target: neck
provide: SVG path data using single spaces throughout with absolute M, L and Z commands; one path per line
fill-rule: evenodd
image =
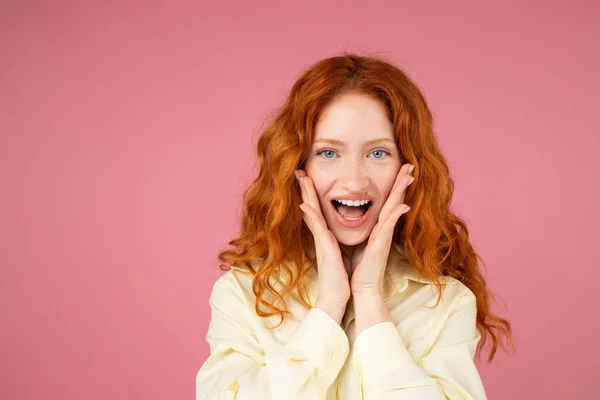
M 350 279 L 354 270 L 354 255 L 355 251 L 359 246 L 363 246 L 367 244 L 368 239 L 362 243 L 357 245 L 346 245 L 338 242 L 344 264 L 345 269 L 347 273 L 349 279 Z M 313 246 L 306 250 L 306 254 L 309 260 L 311 260 L 314 264 L 316 269 L 318 270 L 318 266 L 316 263 L 316 255 Z
M 340 243 L 339 245 L 342 255 L 351 259 L 354 251 L 355 245 L 345 245 Z
M 351 277 L 353 270 L 352 264 L 351 262 L 353 253 L 356 246 L 352 245 L 345 245 L 338 242 L 345 268 L 349 278 Z M 306 255 L 309 260 L 314 264 L 316 269 L 318 270 L 318 266 L 316 262 L 316 255 L 313 247 L 311 245 L 306 251 Z
M 355 247 L 354 245 L 345 245 L 340 243 L 339 245 L 342 256 L 344 263 L 345 268 L 349 279 L 350 279 L 354 270 L 354 267 L 352 263 L 353 255 Z

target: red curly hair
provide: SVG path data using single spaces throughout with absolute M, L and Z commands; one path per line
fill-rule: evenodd
M 470 243 L 468 230 L 464 221 L 450 211 L 454 185 L 446 160 L 439 148 L 433 128 L 433 119 L 423 94 L 407 74 L 382 57 L 344 53 L 318 62 L 305 71 L 294 84 L 287 100 L 271 119 L 258 140 L 257 149 L 260 169 L 258 176 L 244 192 L 241 235 L 228 243 L 235 248 L 222 251 L 219 256 L 221 270 L 226 271 L 233 265 L 253 273 L 253 290 L 257 298 L 255 308 L 258 315 L 265 317 L 280 315 L 282 322 L 289 313 L 284 299 L 291 291 L 298 290 L 301 301 L 310 308 L 302 282 L 314 261 L 306 255 L 314 251 L 314 240 L 310 231 L 303 221 L 299 205 L 303 202 L 294 175 L 296 169 L 302 168 L 311 148 L 315 127 L 321 113 L 330 102 L 343 94 L 358 93 L 372 96 L 383 104 L 393 125 L 395 139 L 403 161 L 415 166 L 413 174 L 420 184 L 409 188 L 404 201 L 414 210 L 398 222 L 394 232 L 394 242 L 403 245 L 413 267 L 434 282 L 442 296 L 439 275 L 451 276 L 459 280 L 473 292 L 477 300 L 477 328 L 483 336 L 476 351 L 479 357 L 489 335 L 493 343 L 488 362 L 493 360 L 502 336 L 514 347 L 511 325 L 508 321 L 491 313 L 490 305 L 494 299 L 478 266 L 478 260 L 483 262 Z M 293 277 L 278 292 L 271 282 L 271 278 L 283 274 Z M 282 309 L 267 298 L 273 297 L 284 305 Z

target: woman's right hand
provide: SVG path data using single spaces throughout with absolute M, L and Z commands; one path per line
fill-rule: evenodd
M 322 213 L 318 198 L 312 181 L 303 170 L 296 170 L 295 174 L 300 185 L 303 202 L 300 207 L 304 212 L 303 219 L 312 233 L 315 241 L 316 263 L 317 263 L 319 284 L 317 304 L 332 306 L 343 306 L 339 320 L 343 314 L 346 305 L 351 295 L 348 274 L 344 262 L 350 263 L 350 260 L 344 260 L 338 243 L 334 235 L 328 228 Z

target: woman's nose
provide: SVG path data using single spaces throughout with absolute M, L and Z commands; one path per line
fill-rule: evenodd
M 368 188 L 370 179 L 367 168 L 360 163 L 354 162 L 344 166 L 344 170 L 342 174 L 342 185 L 347 191 L 352 192 L 359 192 L 364 191 Z

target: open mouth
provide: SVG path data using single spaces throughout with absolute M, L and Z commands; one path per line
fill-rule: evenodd
M 356 221 L 360 219 L 364 216 L 372 205 L 372 201 L 362 205 L 356 206 L 345 205 L 333 199 L 331 202 L 334 208 L 339 215 L 346 220 L 351 221 Z

